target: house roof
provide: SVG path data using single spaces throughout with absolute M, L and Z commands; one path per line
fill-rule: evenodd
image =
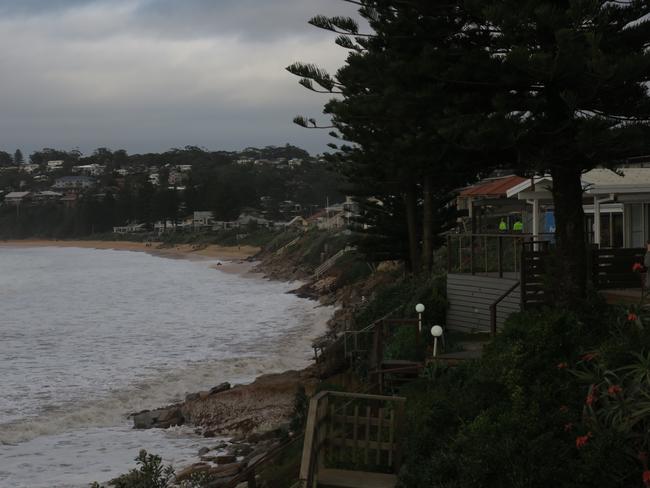
M 11 192 L 6 195 L 5 198 L 23 198 L 29 195 L 31 193 L 27 191 L 28 192 Z
M 484 180 L 461 191 L 459 196 L 464 197 L 505 197 L 509 189 L 527 180 L 528 179 L 515 175 Z
M 584 191 L 588 194 L 609 194 L 622 193 L 626 194 L 641 193 L 650 193 L 650 168 L 636 168 L 621 168 L 614 171 L 609 169 L 599 168 L 593 169 L 583 174 L 581 178 Z M 512 197 L 531 188 L 531 180 L 527 179 L 507 190 L 507 196 Z M 547 191 L 552 187 L 552 179 L 550 176 L 534 177 L 535 185 Z
M 590 171 L 584 174 L 582 178 L 583 184 L 587 193 L 629 193 L 650 192 L 650 168 L 621 168 L 616 171 L 598 168 Z

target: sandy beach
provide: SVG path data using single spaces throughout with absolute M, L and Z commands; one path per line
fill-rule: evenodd
M 219 270 L 225 272 L 243 273 L 250 270 L 251 263 L 242 261 L 260 252 L 260 248 L 252 246 L 222 246 L 216 245 L 200 246 L 193 244 L 182 244 L 171 246 L 165 246 L 159 242 L 146 243 L 142 242 L 119 241 L 81 240 L 61 240 L 30 239 L 26 240 L 10 240 L 0 242 L 0 248 L 5 247 L 64 247 L 115 250 L 145 252 L 157 256 L 172 258 L 191 259 L 201 259 L 220 260 L 224 261 L 223 265 L 215 266 Z

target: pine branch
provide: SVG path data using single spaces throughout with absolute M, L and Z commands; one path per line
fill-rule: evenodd
M 307 129 L 332 129 L 337 127 L 333 125 L 327 126 L 319 126 L 314 118 L 307 118 L 303 116 L 297 116 L 292 120 L 295 124 Z
M 339 34 L 366 37 L 377 37 L 373 34 L 367 34 L 359 33 L 358 24 L 355 20 L 349 17 L 333 16 L 335 17 L 328 17 L 321 15 L 317 15 L 308 21 L 308 23 L 316 27 Z
M 367 50 L 357 44 L 348 37 L 344 35 L 341 35 L 336 38 L 335 43 L 340 46 L 347 49 L 353 50 L 357 52 L 362 52 Z
M 296 62 L 286 68 L 287 71 L 308 81 L 311 80 L 328 92 L 333 92 L 334 88 L 342 88 L 341 84 L 336 82 L 326 71 L 313 64 L 303 63 Z M 317 91 L 310 84 L 301 80 L 301 84 L 311 90 Z

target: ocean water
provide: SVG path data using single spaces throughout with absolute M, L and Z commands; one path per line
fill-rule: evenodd
M 254 276 L 226 273 L 214 268 L 214 261 L 171 259 L 137 252 L 68 248 L 1 248 L 0 253 L 0 487 L 50 488 L 87 486 L 91 481 L 106 481 L 130 468 L 142 447 L 176 466 L 195 461 L 199 447 L 216 445 L 215 439 L 205 439 L 194 434 L 190 427 L 142 431 L 133 430 L 127 414 L 181 400 L 186 393 L 206 389 L 223 381 L 246 382 L 261 374 L 302 367 L 309 362 L 311 340 L 320 333 L 333 310 L 286 293 L 296 285 L 267 281 Z

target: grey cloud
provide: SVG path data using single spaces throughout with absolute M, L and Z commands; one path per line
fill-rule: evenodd
M 150 0 L 141 5 L 137 12 L 138 16 L 145 21 L 144 26 L 163 35 L 172 35 L 184 37 L 236 35 L 253 40 L 265 40 L 281 37 L 314 34 L 315 28 L 307 24 L 308 20 L 316 14 L 333 15 L 353 15 L 355 10 L 340 0 L 185 0 L 180 2 L 176 0 Z
M 295 114 L 318 116 L 327 98 L 305 91 L 283 68 L 295 60 L 313 61 L 333 70 L 343 62 L 346 52 L 333 44 L 333 36 L 306 25 L 307 18 L 317 13 L 333 14 L 346 5 L 337 0 L 231 0 L 219 1 L 193 0 L 161 0 L 27 1 L 12 15 L 0 16 L 0 43 L 12 49 L 0 50 L 0 69 L 4 74 L 0 90 L 0 149 L 11 150 L 21 146 L 25 151 L 46 146 L 90 150 L 96 146 L 123 147 L 131 152 L 157 150 L 189 144 L 228 149 L 252 145 L 295 143 L 317 153 L 326 149 L 327 133 L 305 130 L 290 123 Z M 10 4 L 0 0 L 0 12 Z M 46 4 L 50 10 L 37 8 Z
M 21 15 L 25 16 L 44 15 L 59 11 L 81 6 L 85 6 L 96 2 L 96 0 L 0 0 L 0 15 L 4 16 Z

